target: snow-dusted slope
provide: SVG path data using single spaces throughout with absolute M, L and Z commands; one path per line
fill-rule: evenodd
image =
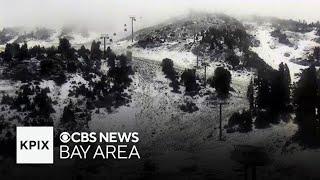
M 249 32 L 251 34 L 260 42 L 260 46 L 250 48 L 255 52 L 266 62 L 275 69 L 278 69 L 280 63 L 282 62 L 287 64 L 290 70 L 292 80 L 295 81 L 299 78 L 295 75 L 300 73 L 301 69 L 305 69 L 308 66 L 302 66 L 291 61 L 301 58 L 301 59 L 306 58 L 306 52 L 310 51 L 314 46 L 320 46 L 320 45 L 313 40 L 319 36 L 315 36 L 316 31 L 312 31 L 307 33 L 302 33 L 286 31 L 285 33 L 288 34 L 289 40 L 295 45 L 291 47 L 287 45 L 280 44 L 276 38 L 272 37 L 270 33 L 275 29 L 269 24 L 258 25 L 254 23 L 250 26 L 253 26 Z
M 72 33 L 71 37 L 70 42 L 73 46 L 77 47 L 83 44 L 90 43 L 94 40 L 97 40 L 99 37 L 99 33 L 91 32 L 87 35 L 89 36 L 82 36 L 81 34 L 77 33 Z M 57 46 L 59 43 L 59 39 L 60 35 L 59 32 L 55 32 L 48 40 L 41 40 L 31 39 L 27 41 L 28 46 L 31 47 L 35 46 L 36 45 L 45 46 L 43 47 Z
M 187 68 L 193 68 L 196 64 L 196 56 L 189 51 L 183 50 L 180 42 L 171 42 L 159 47 L 148 49 L 133 47 L 131 42 L 126 40 L 113 44 L 112 49 L 118 53 L 126 53 L 128 45 L 133 54 L 133 64 L 136 72 L 133 76 L 133 84 L 126 90 L 132 97 L 131 102 L 125 106 L 121 106 L 110 113 L 102 108 L 93 110 L 89 127 L 91 131 L 138 131 L 141 142 L 138 148 L 143 150 L 144 154 L 155 154 L 155 162 L 160 172 L 165 171 L 173 172 L 178 171 L 187 164 L 195 165 L 199 171 L 217 172 L 229 179 L 235 178 L 234 172 L 230 166 L 224 166 L 220 164 L 237 165 L 231 161 L 229 156 L 234 144 L 249 144 L 263 146 L 277 159 L 273 166 L 264 167 L 259 174 L 260 179 L 276 179 L 279 172 L 294 166 L 295 168 L 306 167 L 314 160 L 315 153 L 319 153 L 319 150 L 301 150 L 297 147 L 288 147 L 293 150 L 289 153 L 283 152 L 285 145 L 297 131 L 297 125 L 292 122 L 292 117 L 288 117 L 290 123 L 281 123 L 262 130 L 255 129 L 251 132 L 227 134 L 223 131 L 225 142 L 218 141 L 219 108 L 218 104 L 220 100 L 215 96 L 215 90 L 208 86 L 200 91 L 199 95 L 191 98 L 182 94 L 171 93 L 170 81 L 165 77 L 159 65 L 164 58 L 172 59 L 176 68 L 180 70 Z M 318 45 L 313 41 L 315 32 L 304 33 L 287 32 L 296 46 L 290 47 L 279 43 L 269 33 L 274 29 L 270 24 L 258 25 L 253 23 L 253 28 L 248 32 L 261 42 L 259 46 L 251 48 L 272 67 L 276 69 L 281 62 L 287 63 L 290 69 L 293 80 L 298 80 L 293 76 L 305 67 L 294 63 L 290 60 L 304 57 L 306 50 Z M 229 104 L 223 106 L 223 126 L 227 123 L 228 118 L 235 112 L 249 107 L 246 97 L 246 89 L 252 74 L 246 71 L 236 71 L 232 70 L 232 86 L 235 90 L 227 101 Z M 63 109 L 73 97 L 68 97 L 69 91 L 73 85 L 79 82 L 83 84 L 88 83 L 78 74 L 72 74 L 69 80 L 61 86 L 56 86 L 52 80 L 40 82 L 42 88 L 48 87 L 50 91 L 50 98 L 58 103 L 54 105 L 56 112 L 52 115 L 56 125 L 62 116 Z M 179 106 L 189 99 L 199 107 L 199 111 L 188 113 L 181 111 Z M 0 92 L 15 92 L 17 84 L 6 80 L 0 82 Z M 50 41 L 29 41 L 30 45 L 37 44 L 48 46 L 58 42 L 59 33 L 54 33 Z M 218 66 L 228 66 L 222 62 L 205 59 L 209 64 L 208 71 L 208 78 Z M 85 43 L 96 35 L 92 34 L 85 38 L 76 34 L 71 42 L 75 45 Z M 294 169 L 288 172 L 299 179 L 299 172 Z M 204 70 L 202 68 L 197 70 L 198 77 L 203 77 Z M 174 163 L 168 165 L 163 159 L 175 159 Z M 181 43 L 184 44 L 191 42 L 190 37 Z M 103 72 L 107 73 L 108 69 L 103 65 Z M 291 55 L 285 57 L 285 52 Z M 320 161 L 316 161 L 318 165 Z M 184 91 L 181 85 L 182 92 Z
M 13 28 L 8 28 L 0 31 L 0 40 L 3 39 L 0 44 L 0 49 L 4 48 L 6 43 L 13 43 L 15 42 L 21 44 L 26 42 L 30 48 L 36 45 L 45 46 L 43 47 L 57 46 L 59 43 L 59 38 L 64 37 L 68 38 L 70 42 L 73 46 L 77 47 L 83 44 L 90 44 L 94 40 L 98 40 L 101 34 L 93 31 L 88 31 L 84 32 L 76 29 L 75 30 L 71 29 L 66 30 L 62 28 L 63 29 L 55 29 L 55 30 L 43 28 L 29 29 L 23 29 L 18 31 Z

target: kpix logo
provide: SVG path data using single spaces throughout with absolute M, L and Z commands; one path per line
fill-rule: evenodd
M 17 146 L 16 160 L 17 164 L 53 164 L 53 127 L 17 127 L 16 132 L 16 148 Z

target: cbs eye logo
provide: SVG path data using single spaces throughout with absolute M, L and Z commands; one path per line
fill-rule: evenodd
M 66 143 L 70 142 L 70 141 L 74 143 L 89 142 L 93 143 L 97 141 L 96 134 L 95 132 L 89 132 L 91 133 L 85 132 L 74 132 L 70 134 L 67 132 L 62 132 L 59 136 L 59 138 L 62 143 Z
M 69 133 L 67 132 L 62 132 L 59 137 L 61 142 L 64 143 L 68 143 L 70 141 L 71 137 Z

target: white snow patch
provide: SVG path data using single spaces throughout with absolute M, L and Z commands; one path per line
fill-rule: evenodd
M 300 73 L 302 69 L 308 68 L 304 66 L 291 62 L 290 60 L 304 57 L 306 51 L 311 49 L 313 47 L 320 45 L 312 40 L 317 37 L 315 34 L 315 30 L 305 34 L 299 33 L 295 33 L 298 39 L 296 39 L 296 43 L 294 47 L 290 47 L 286 45 L 278 43 L 276 38 L 273 38 L 270 33 L 274 30 L 273 29 L 270 24 L 266 24 L 261 26 L 257 26 L 254 30 L 250 31 L 249 33 L 255 36 L 256 39 L 260 41 L 260 47 L 252 47 L 251 49 L 255 52 L 268 64 L 275 69 L 278 69 L 280 63 L 286 63 L 290 70 L 291 76 L 293 83 L 299 79 L 294 75 Z M 284 54 L 287 53 L 291 55 L 287 57 Z

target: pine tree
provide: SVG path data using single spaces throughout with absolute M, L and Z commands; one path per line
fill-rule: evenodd
M 24 43 L 21 47 L 19 53 L 19 60 L 24 60 L 29 58 L 28 48 L 27 43 Z
M 59 41 L 58 51 L 60 52 L 65 61 L 66 60 L 71 60 L 75 58 L 74 49 L 72 48 L 70 43 L 68 39 L 66 38 L 61 38 Z
M 265 70 L 260 70 L 259 72 L 258 70 L 257 85 L 257 105 L 259 109 L 263 109 L 269 107 L 270 105 L 270 95 L 271 91 L 270 86 L 270 82 L 268 78 L 268 73 L 270 73 L 270 71 L 266 72 Z
M 224 96 L 228 94 L 230 90 L 231 77 L 231 73 L 226 69 L 223 68 L 223 67 L 219 67 L 215 69 L 214 74 L 213 80 L 214 86 L 219 96 Z
M 78 51 L 79 56 L 83 58 L 84 60 L 88 60 L 90 58 L 88 57 L 90 52 L 88 49 L 87 50 L 83 44 L 80 49 Z
M 112 69 L 116 67 L 115 66 L 116 54 L 112 51 L 110 47 L 108 47 L 106 51 L 107 62 L 109 67 Z
M 182 73 L 181 78 L 181 80 L 184 85 L 186 89 L 185 88 L 186 93 L 188 93 L 192 95 L 196 94 L 199 90 L 199 86 L 196 81 L 196 77 L 195 70 L 191 69 L 187 69 Z
M 12 50 L 12 46 L 9 42 L 7 45 L 6 43 L 5 50 L 3 56 L 4 61 L 6 62 L 10 62 L 12 60 L 13 56 Z
M 100 50 L 100 46 L 101 42 L 97 41 L 99 42 L 93 41 L 91 47 L 91 52 L 90 56 L 91 60 L 100 60 L 102 57 L 102 51 Z
M 304 143 L 310 143 L 314 144 L 315 143 L 320 144 L 319 139 L 319 130 L 320 126 L 319 122 L 317 118 L 316 112 L 319 111 L 319 95 L 318 97 L 319 88 L 316 70 L 314 66 L 310 66 L 310 67 L 302 72 L 301 77 L 297 84 L 295 88 L 294 95 L 294 102 L 297 107 L 296 114 L 296 120 L 299 126 L 299 130 L 300 136 Z

